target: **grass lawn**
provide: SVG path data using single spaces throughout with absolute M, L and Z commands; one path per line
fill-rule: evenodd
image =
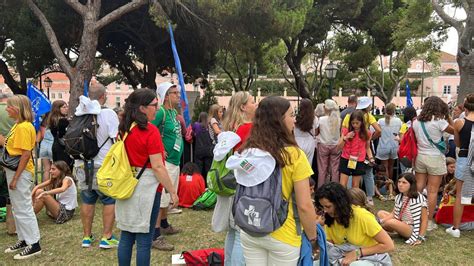
M 4 248 L 16 242 L 16 237 L 6 235 L 5 223 L 0 223 L 0 265 L 113 265 L 117 265 L 116 250 L 102 250 L 97 247 L 99 243 L 95 242 L 93 247 L 87 249 L 81 248 L 82 228 L 78 208 L 73 219 L 62 225 L 57 225 L 43 212 L 38 216 L 42 238 L 41 243 L 43 250 L 41 255 L 26 261 L 13 261 L 13 255 L 3 253 Z M 420 246 L 413 247 L 406 245 L 402 239 L 395 237 L 396 249 L 392 254 L 392 260 L 395 265 L 474 265 L 474 255 L 473 251 L 474 237 L 474 232 L 462 232 L 461 238 L 455 239 L 446 234 L 441 227 L 428 234 L 428 241 Z M 225 233 L 215 233 L 210 230 L 210 222 L 213 211 L 200 211 L 184 210 L 182 214 L 171 215 L 169 219 L 173 225 L 185 229 L 181 234 L 167 237 L 168 241 L 175 245 L 175 251 L 169 252 L 164 252 L 153 249 L 152 254 L 152 265 L 169 265 L 171 261 L 171 255 L 187 250 L 199 249 L 213 247 L 224 247 Z M 96 237 L 101 235 L 101 205 L 98 203 L 96 212 L 93 231 Z M 389 210 L 394 202 L 383 203 L 376 201 L 376 208 Z M 119 230 L 115 230 L 115 235 L 119 237 Z

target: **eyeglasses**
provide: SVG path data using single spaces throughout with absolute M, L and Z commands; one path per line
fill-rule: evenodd
M 180 94 L 180 92 L 178 91 L 170 91 L 172 92 L 168 92 L 168 94 Z
M 152 106 L 156 108 L 158 107 L 158 102 L 155 103 L 146 105 L 148 106 Z

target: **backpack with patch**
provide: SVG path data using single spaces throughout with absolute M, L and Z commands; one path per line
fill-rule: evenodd
M 416 136 L 414 130 L 412 125 L 404 135 L 400 143 L 399 149 L 398 152 L 399 161 L 405 166 L 409 168 L 413 168 L 417 155 L 417 143 Z
M 104 159 L 103 163 L 96 174 L 97 178 L 97 184 L 100 192 L 112 198 L 122 200 L 127 199 L 132 196 L 132 195 L 140 177 L 149 161 L 149 158 L 139 173 L 135 178 L 135 172 L 133 171 L 128 159 L 124 141 L 128 135 L 126 132 L 122 139 L 119 138 L 111 147 Z M 130 132 L 136 124 L 133 123 L 129 131 Z
M 231 170 L 226 167 L 226 163 L 228 159 L 233 153 L 233 149 L 241 140 L 237 134 L 233 132 L 227 131 L 228 132 L 223 132 L 218 135 L 218 141 L 213 151 L 214 157 L 210 168 L 207 175 L 207 183 L 209 190 L 210 190 L 221 196 L 230 196 L 235 193 L 236 183 L 234 174 Z
M 250 235 L 256 237 L 261 237 L 270 234 L 282 226 L 287 219 L 289 207 L 289 200 L 285 200 L 282 196 L 282 170 L 277 164 L 275 160 L 269 153 L 259 149 L 254 148 L 245 150 L 242 154 L 234 154 L 227 162 L 227 166 L 235 171 L 236 179 L 238 183 L 232 208 L 233 217 L 236 225 Z M 294 190 L 291 194 L 295 220 L 297 227 L 297 232 L 299 236 L 301 232 L 295 199 Z
M 208 189 L 200 196 L 199 196 L 193 204 L 192 207 L 193 210 L 203 210 L 212 209 L 215 205 L 217 201 L 217 195 L 213 192 Z

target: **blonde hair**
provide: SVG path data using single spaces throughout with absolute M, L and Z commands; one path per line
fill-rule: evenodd
M 218 113 L 222 108 L 223 107 L 217 104 L 214 104 L 210 106 L 208 114 L 209 120 L 212 118 L 214 118 L 219 121 Z
M 348 190 L 351 200 L 351 204 L 364 208 L 370 212 L 373 213 L 373 211 L 371 207 L 367 205 L 367 198 L 365 192 L 359 188 L 352 188 Z
M 331 99 L 327 99 L 324 103 L 324 108 L 326 111 L 328 118 L 329 126 L 331 135 L 333 136 L 337 136 L 339 135 L 341 122 L 340 119 L 340 114 L 339 107 L 335 101 Z
M 319 119 L 319 117 L 324 116 L 325 112 L 324 105 L 323 103 L 318 103 L 314 111 L 315 113 L 315 117 L 316 115 Z
M 25 121 L 29 122 L 33 122 L 33 118 L 32 107 L 29 98 L 24 95 L 15 95 L 12 97 L 8 98 L 7 102 L 7 106 L 11 106 L 17 108 L 19 113 L 18 119 L 18 123 L 25 122 Z
M 243 124 L 247 122 L 250 122 L 241 108 L 241 107 L 247 103 L 251 96 L 248 92 L 244 91 L 239 91 L 232 96 L 230 100 L 229 107 L 226 112 L 225 116 L 223 120 L 223 127 L 225 131 L 232 131 L 236 129 Z
M 389 126 L 391 117 L 395 114 L 396 106 L 394 103 L 388 103 L 385 109 L 385 122 L 387 126 L 388 124 Z

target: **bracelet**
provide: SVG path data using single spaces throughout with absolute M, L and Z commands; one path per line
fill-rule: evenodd
M 361 249 L 360 248 L 355 250 L 356 254 L 356 260 L 359 260 L 361 256 Z

